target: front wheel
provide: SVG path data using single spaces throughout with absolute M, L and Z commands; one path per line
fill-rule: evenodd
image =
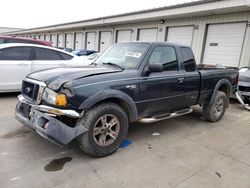
M 81 149 L 89 155 L 96 157 L 104 157 L 113 154 L 119 147 L 122 142 L 126 137 L 128 130 L 128 119 L 127 115 L 124 111 L 119 105 L 112 103 L 105 103 L 95 107 L 91 109 L 77 122 L 77 126 L 83 126 L 89 130 L 82 135 L 78 136 L 77 140 Z
M 203 115 L 204 119 L 205 119 L 212 122 L 216 122 L 220 120 L 223 117 L 226 110 L 227 97 L 225 93 L 220 91 L 217 91 L 214 101 L 212 104 L 208 104 L 203 106 Z

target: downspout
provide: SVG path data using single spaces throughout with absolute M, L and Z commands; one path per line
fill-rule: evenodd
M 105 23 L 105 19 L 103 17 L 102 22 L 102 24 L 107 27 L 112 29 L 113 36 L 112 39 L 111 43 L 113 44 L 114 43 L 115 31 L 114 33 L 115 29 L 113 27 Z

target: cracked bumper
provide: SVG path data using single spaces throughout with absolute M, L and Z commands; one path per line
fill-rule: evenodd
M 19 101 L 18 100 L 16 107 L 15 116 L 17 120 L 33 129 L 34 130 L 40 135 L 46 139 L 58 145 L 65 145 L 72 141 L 75 138 L 81 134 L 88 131 L 87 129 L 81 126 L 71 127 L 68 126 L 62 122 L 55 118 L 56 114 L 50 114 L 42 112 L 38 110 L 33 106 L 23 102 Z

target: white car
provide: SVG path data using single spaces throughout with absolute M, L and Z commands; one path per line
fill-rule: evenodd
M 75 66 L 80 66 L 85 64 L 79 57 L 65 51 L 50 47 L 39 45 L 31 44 L 11 43 L 8 44 L 1 44 L 0 47 L 0 92 L 9 92 L 20 91 L 21 89 L 22 80 L 26 77 L 25 76 L 32 72 L 40 70 L 58 67 Z
M 84 65 L 89 65 L 96 61 L 100 56 L 102 53 L 93 53 L 87 56 L 78 56 L 81 60 L 82 63 L 84 63 Z

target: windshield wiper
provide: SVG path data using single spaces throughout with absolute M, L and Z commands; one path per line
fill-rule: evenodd
M 109 65 L 117 67 L 123 70 L 125 69 L 121 66 L 111 62 L 106 62 L 108 63 L 101 63 L 104 65 Z

